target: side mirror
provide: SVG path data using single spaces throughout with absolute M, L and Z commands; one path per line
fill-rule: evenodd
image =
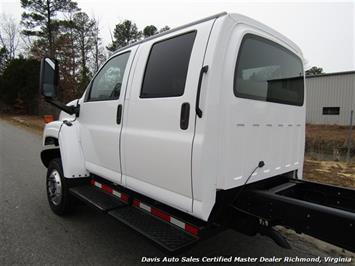
M 59 77 L 59 73 L 58 62 L 57 60 L 46 57 L 41 60 L 40 79 L 40 87 L 41 95 L 45 97 L 46 98 L 55 98 L 57 95 L 57 89 Z

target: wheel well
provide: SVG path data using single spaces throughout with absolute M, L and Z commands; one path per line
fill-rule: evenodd
M 46 137 L 45 140 L 44 145 L 50 145 L 59 146 L 59 143 L 57 138 L 49 136 L 50 137 Z
M 54 149 L 50 149 L 44 150 L 41 152 L 41 160 L 43 164 L 47 169 L 51 160 L 55 158 L 59 158 L 61 157 L 60 153 L 60 149 L 58 148 Z

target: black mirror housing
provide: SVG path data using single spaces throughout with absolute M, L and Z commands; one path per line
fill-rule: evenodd
M 51 99 L 56 97 L 57 95 L 57 91 L 59 76 L 59 72 L 58 61 L 55 59 L 53 59 L 46 57 L 41 60 L 40 77 L 40 89 L 41 95 L 45 97 L 45 98 L 49 98 Z
M 59 79 L 59 71 L 58 62 L 56 59 L 52 59 L 48 57 L 44 57 L 41 61 L 40 76 L 40 91 L 42 96 L 44 96 L 46 101 L 51 104 L 55 106 L 65 112 L 71 115 L 76 114 L 74 115 L 79 116 L 79 106 L 76 107 L 72 106 L 68 106 L 54 99 L 57 97 L 57 90 Z

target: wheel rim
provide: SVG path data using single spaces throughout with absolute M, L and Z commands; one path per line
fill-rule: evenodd
M 60 175 L 58 171 L 57 170 L 53 170 L 50 174 L 48 178 L 47 187 L 47 189 L 50 201 L 56 206 L 60 204 L 62 200 L 62 187 Z

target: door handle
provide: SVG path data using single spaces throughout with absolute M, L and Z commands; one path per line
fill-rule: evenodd
M 117 108 L 117 111 L 116 122 L 118 125 L 121 124 L 122 109 L 122 105 L 120 103 Z
M 183 103 L 181 107 L 180 122 L 180 127 L 182 130 L 186 130 L 188 127 L 189 123 L 190 105 L 189 103 Z
M 200 101 L 201 86 L 202 82 L 202 78 L 204 73 L 207 73 L 208 69 L 208 65 L 206 65 L 201 68 L 198 83 L 198 85 L 196 98 L 195 111 L 198 117 L 201 118 L 202 116 L 202 110 L 201 110 L 199 105 Z

